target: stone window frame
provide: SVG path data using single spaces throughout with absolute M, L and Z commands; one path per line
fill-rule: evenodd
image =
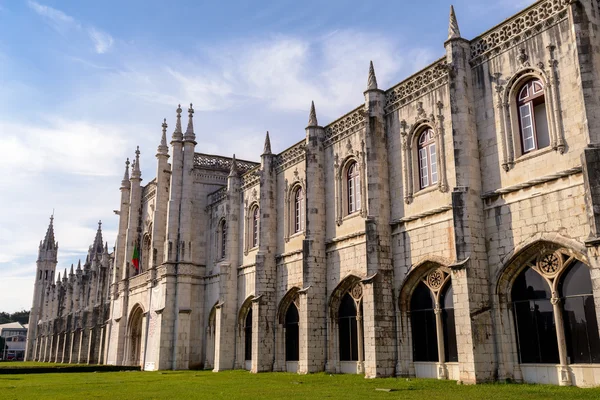
M 427 118 L 419 118 L 410 128 L 405 120 L 401 121 L 403 171 L 405 191 L 404 199 L 406 204 L 412 203 L 415 193 L 415 188 L 417 188 L 416 193 L 431 190 L 436 187 L 441 192 L 447 192 L 448 188 L 446 177 L 447 171 L 445 149 L 444 127 L 443 126 L 444 117 L 442 114 L 443 105 L 439 101 L 437 106 L 439 111 L 437 118 L 431 115 Z M 430 185 L 421 189 L 419 163 L 419 149 L 418 142 L 420 135 L 427 130 L 433 131 L 433 140 L 436 146 L 436 158 L 438 178 L 437 184 Z
M 258 200 L 254 200 L 245 208 L 245 227 L 244 254 L 247 255 L 249 251 L 256 249 L 259 246 L 260 232 L 258 232 L 255 239 L 254 230 L 254 219 L 255 211 L 258 210 L 258 231 L 260 231 L 260 206 Z
M 227 255 L 226 245 L 227 225 L 227 221 L 225 217 L 221 217 L 217 225 L 216 238 L 215 242 L 216 246 L 216 260 L 225 260 Z
M 365 167 L 364 160 L 361 160 L 363 153 L 357 153 L 355 154 L 351 154 L 345 157 L 341 163 L 335 165 L 336 169 L 335 181 L 336 203 L 336 222 L 339 227 L 342 224 L 344 219 L 353 217 L 359 215 L 366 218 L 366 202 Z M 360 194 L 361 198 L 360 207 L 355 211 L 351 213 L 348 212 L 348 189 L 347 174 L 350 166 L 354 164 L 355 162 L 359 170 Z
M 305 232 L 306 224 L 305 218 L 306 214 L 306 183 L 304 179 L 299 178 L 297 171 L 295 171 L 295 177 L 290 184 L 286 178 L 285 184 L 284 203 L 284 238 L 285 242 L 289 242 L 290 237 L 301 234 Z M 301 217 L 300 222 L 301 226 L 299 230 L 295 230 L 295 220 L 296 216 L 295 203 L 295 195 L 298 189 L 303 191 L 303 200 L 301 206 Z
M 560 99 L 557 87 L 558 81 L 556 70 L 556 61 L 551 58 L 549 71 L 543 70 L 543 63 L 539 63 L 537 67 L 526 65 L 508 79 L 505 87 L 497 86 L 498 100 L 497 107 L 500 113 L 500 142 L 502 154 L 502 167 L 507 173 L 519 160 L 526 159 L 528 155 L 539 154 L 550 149 L 557 151 L 561 154 L 564 154 L 566 147 L 560 107 Z M 518 105 L 518 95 L 523 85 L 533 79 L 540 80 L 544 88 L 544 96 L 550 141 L 550 148 L 537 149 L 524 153 L 522 149 Z
M 286 325 L 285 321 L 288 309 L 293 304 L 295 305 L 298 311 L 299 315 L 302 315 L 303 311 L 301 307 L 300 297 L 301 289 L 295 285 L 287 291 L 279 303 L 276 316 L 277 325 L 275 330 L 276 340 L 276 346 L 275 351 L 276 353 L 274 370 L 279 371 L 284 371 L 288 368 L 285 367 L 287 362 L 286 357 Z

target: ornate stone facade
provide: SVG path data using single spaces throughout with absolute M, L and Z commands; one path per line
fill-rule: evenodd
M 326 126 L 318 126 L 316 109 L 311 105 L 305 139 L 279 154 L 272 154 L 268 135 L 259 163 L 196 153 L 192 106 L 188 111 L 188 127 L 183 134 L 179 107 L 168 158 L 165 123 L 158 152 L 156 178 L 142 188 L 139 158 L 122 182 L 119 230 L 115 252 L 90 253 L 90 272 L 109 269 L 103 260 L 114 260 L 111 286 L 104 286 L 96 303 L 62 308 L 64 288 L 76 287 L 77 274 L 49 286 L 36 283 L 28 359 L 75 361 L 67 341 L 78 311 L 110 306 L 110 311 L 93 323 L 100 341 L 89 341 L 98 357 L 76 359 L 123 365 L 141 365 L 145 370 L 203 368 L 216 370 L 246 368 L 253 372 L 270 371 L 361 373 L 367 376 L 421 376 L 475 383 L 502 379 L 583 386 L 600 385 L 600 343 L 598 325 L 600 314 L 600 13 L 597 0 L 541 0 L 473 40 L 463 39 L 452 9 L 445 56 L 387 91 L 378 88 L 374 67 L 370 65 L 364 104 Z M 55 247 L 41 246 L 40 271 L 55 268 Z M 130 264 L 135 247 L 141 251 L 139 272 Z M 534 342 L 529 332 L 538 332 L 545 341 Z M 588 350 L 577 347 L 585 335 Z

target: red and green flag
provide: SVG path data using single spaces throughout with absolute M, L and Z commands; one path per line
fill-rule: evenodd
M 137 245 L 138 244 L 134 245 L 134 250 L 132 259 L 132 263 L 137 271 L 139 272 L 139 253 Z

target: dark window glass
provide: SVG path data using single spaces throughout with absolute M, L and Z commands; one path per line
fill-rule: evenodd
M 245 360 L 252 360 L 252 309 L 250 309 L 247 314 L 245 322 Z
M 517 96 L 517 105 L 519 117 L 519 125 L 521 136 L 522 152 L 524 154 L 534 150 L 550 146 L 548 125 L 545 102 L 543 83 L 538 79 L 532 79 L 523 84 Z
M 521 363 L 559 363 L 557 338 L 554 320 L 553 307 L 550 301 L 551 296 L 550 287 L 536 271 L 530 268 L 526 268 L 519 275 L 513 284 L 512 295 L 515 323 L 519 353 Z
M 259 208 L 255 207 L 253 211 L 253 218 L 252 243 L 253 247 L 254 247 L 258 246 L 259 232 Z
M 342 299 L 339 310 L 339 317 L 338 321 L 339 331 L 340 357 L 340 361 L 358 361 L 357 319 L 356 318 L 357 314 L 356 305 L 354 300 L 347 292 Z
M 286 352 L 286 361 L 299 361 L 299 314 L 296 305 L 292 303 L 289 307 L 287 311 L 285 320 Z
M 443 330 L 444 342 L 445 358 L 446 362 L 457 362 L 458 358 L 456 334 L 453 301 L 453 291 L 451 283 L 449 283 L 441 294 L 442 316 Z
M 435 319 L 434 308 L 435 301 L 429 288 L 422 282 L 420 282 L 413 293 L 411 300 L 411 317 L 412 333 L 413 355 L 414 361 L 438 361 L 438 355 L 436 325 Z
M 600 363 L 600 343 L 590 275 L 588 268 L 582 263 L 577 260 L 569 269 L 559 283 L 559 292 L 562 298 L 564 326 L 569 363 Z

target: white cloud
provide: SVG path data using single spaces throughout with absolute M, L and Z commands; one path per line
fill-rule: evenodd
M 94 43 L 96 52 L 99 54 L 103 54 L 107 52 L 111 47 L 113 43 L 113 37 L 107 33 L 91 27 L 87 30 L 90 37 Z
M 63 34 L 72 27 L 79 27 L 79 25 L 74 18 L 68 15 L 61 11 L 45 5 L 36 2 L 31 0 L 28 0 L 27 4 L 31 9 L 39 15 L 43 17 L 46 22 L 53 28 L 60 33 Z

